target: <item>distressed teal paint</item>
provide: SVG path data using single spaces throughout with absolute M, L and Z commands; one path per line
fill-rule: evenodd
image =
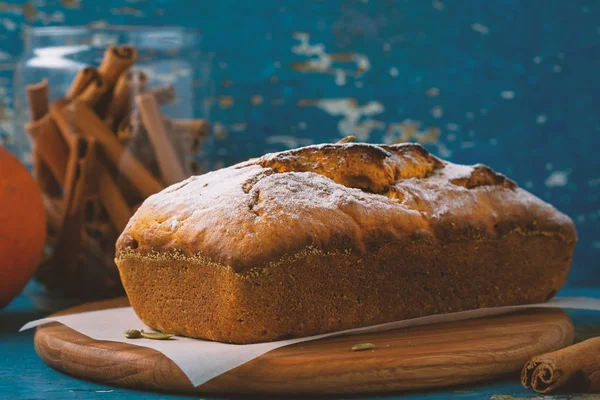
M 214 105 L 208 116 L 228 139 L 212 139 L 204 154 L 216 167 L 293 145 L 336 140 L 342 135 L 337 126 L 341 119 L 316 106 L 298 106 L 306 100 L 353 98 L 361 105 L 377 101 L 384 109 L 378 114 L 357 121 L 373 120 L 383 128 L 372 129 L 368 141 L 381 141 L 390 125 L 407 119 L 421 121 L 421 128 L 440 127 L 440 145 L 427 145 L 433 152 L 460 163 L 482 162 L 514 178 L 522 186 L 555 205 L 576 220 L 580 238 L 569 283 L 600 283 L 598 268 L 600 257 L 600 160 L 596 153 L 600 145 L 599 97 L 600 89 L 600 3 L 580 0 L 424 1 L 417 0 L 237 1 L 111 0 L 101 1 L 13 0 L 1 7 L 0 16 L 0 50 L 16 58 L 21 52 L 20 36 L 23 25 L 108 23 L 115 24 L 182 25 L 203 30 L 202 51 L 213 54 Z M 311 45 L 323 45 L 327 53 L 362 54 L 368 58 L 370 69 L 359 77 L 348 76 L 344 85 L 337 84 L 335 75 L 299 71 L 291 66 L 315 57 L 296 54 L 291 49 L 299 44 L 295 32 L 309 33 Z M 230 108 L 220 108 L 218 99 L 229 95 L 234 101 Z M 0 67 L 0 81 L 5 86 L 11 74 Z M 430 88 L 437 88 L 439 96 L 427 96 Z M 252 104 L 253 96 L 262 96 L 262 104 Z M 196 106 L 199 115 L 203 112 L 202 101 Z M 344 67 L 349 63 L 335 62 L 335 66 Z M 3 66 L 12 61 L 0 59 Z M 273 140 L 282 135 L 288 140 Z

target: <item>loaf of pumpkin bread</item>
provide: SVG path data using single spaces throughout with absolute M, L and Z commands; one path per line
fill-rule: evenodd
M 350 143 L 311 146 L 268 155 L 178 183 L 147 199 L 132 218 L 117 243 L 116 262 L 131 305 L 142 321 L 152 328 L 181 335 L 231 343 L 252 343 L 299 337 L 429 315 L 477 308 L 543 302 L 551 298 L 565 283 L 578 235 L 570 218 L 484 165 L 460 166 L 438 159 L 417 144 L 377 145 Z

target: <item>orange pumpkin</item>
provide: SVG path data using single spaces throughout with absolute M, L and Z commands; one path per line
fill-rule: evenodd
M 0 146 L 0 309 L 7 305 L 14 297 L 18 295 L 26 284 L 33 276 L 37 266 L 40 261 L 46 238 L 46 217 L 41 193 L 35 181 L 23 165 L 7 149 Z

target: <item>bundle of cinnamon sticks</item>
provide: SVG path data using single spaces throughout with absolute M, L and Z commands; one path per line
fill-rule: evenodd
M 194 158 L 209 130 L 209 124 L 203 119 L 175 120 L 166 117 L 159 106 L 176 101 L 175 86 L 167 85 L 146 88 L 150 79 L 143 71 L 132 68 L 138 56 L 135 47 L 123 45 L 108 48 L 99 67 L 86 67 L 78 72 L 64 98 L 50 103 L 48 80 L 26 87 L 31 120 L 25 127 L 32 141 L 34 175 L 43 193 L 48 219 L 48 247 L 37 277 L 47 288 L 57 290 L 66 295 L 83 299 L 109 297 L 123 293 L 114 259 L 114 243 L 134 211 L 146 197 L 197 172 L 197 163 Z

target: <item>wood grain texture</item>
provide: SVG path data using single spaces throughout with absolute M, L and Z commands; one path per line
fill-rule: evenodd
M 271 394 L 376 393 L 440 387 L 487 380 L 514 373 L 516 377 L 523 365 L 531 356 L 558 349 L 572 343 L 574 334 L 573 326 L 568 316 L 560 310 L 548 309 L 534 309 L 513 314 L 370 334 L 331 338 L 293 345 L 277 349 L 232 370 L 198 387 L 193 387 L 183 373 L 174 363 L 157 351 L 131 344 L 96 341 L 56 322 L 37 328 L 34 341 L 37 353 L 48 365 L 75 376 L 117 386 L 173 392 Z M 79 312 L 126 305 L 125 300 L 113 300 L 108 302 L 93 303 L 68 310 L 64 313 Z M 376 349 L 368 351 L 354 352 L 349 349 L 354 345 L 366 342 L 375 343 Z

